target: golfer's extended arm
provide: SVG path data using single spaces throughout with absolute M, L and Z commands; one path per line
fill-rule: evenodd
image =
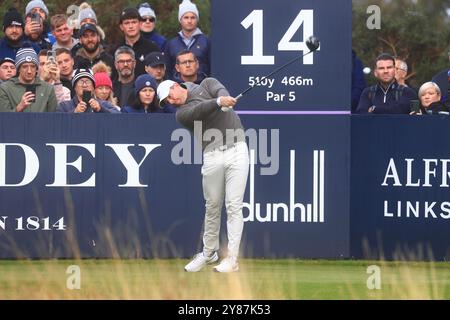
M 211 99 L 205 100 L 200 102 L 194 101 L 183 107 L 177 111 L 177 118 L 181 123 L 186 124 L 192 123 L 194 121 L 198 120 L 202 120 L 209 115 L 214 112 L 218 110 L 217 99 Z

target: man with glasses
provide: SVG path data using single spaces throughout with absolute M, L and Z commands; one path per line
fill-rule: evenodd
M 135 54 L 133 50 L 128 46 L 122 46 L 117 49 L 114 56 L 115 63 L 115 67 L 118 75 L 117 79 L 113 80 L 113 89 L 114 95 L 118 100 L 118 106 L 123 107 L 129 105 L 134 97 L 134 82 L 136 77 L 135 73 L 136 63 Z
M 120 18 L 120 22 L 119 26 L 124 35 L 124 39 L 118 47 L 128 46 L 134 50 L 136 63 L 135 68 L 135 73 L 136 77 L 140 75 L 145 73 L 145 69 L 144 60 L 146 55 L 152 52 L 160 52 L 159 47 L 153 42 L 146 39 L 142 36 L 140 31 L 141 17 L 138 10 L 135 8 L 125 8 L 121 13 Z
M 407 66 L 406 62 L 398 58 L 396 58 L 395 61 L 395 78 L 398 84 L 405 86 L 408 86 L 406 82 L 406 78 L 408 70 L 408 66 Z
M 206 74 L 199 70 L 199 63 L 193 52 L 189 50 L 183 50 L 177 55 L 175 68 L 177 72 L 174 77 L 174 80 L 179 83 L 188 82 L 192 82 L 196 84 L 200 84 L 206 77 Z
M 90 68 L 94 65 L 100 61 L 102 61 L 106 64 L 112 69 L 114 68 L 114 64 L 113 57 L 105 51 L 104 47 L 101 43 L 101 39 L 96 26 L 92 24 L 88 23 L 83 25 L 80 29 L 79 34 L 79 39 L 81 47 L 76 51 L 74 59 L 76 68 Z
M 113 105 L 106 101 L 95 99 L 94 95 L 95 85 L 94 75 L 90 69 L 77 69 L 72 80 L 72 84 L 76 94 L 72 100 L 66 101 L 59 103 L 56 112 L 76 113 L 120 113 Z
M 166 42 L 166 38 L 157 32 L 155 28 L 156 26 L 156 15 L 154 11 L 147 2 L 146 2 L 139 5 L 138 10 L 141 17 L 140 29 L 142 34 L 144 38 L 155 43 L 159 48 L 162 52 L 164 50 Z
M 167 74 L 170 79 L 175 79 L 175 72 L 176 58 L 178 53 L 184 50 L 191 50 L 198 60 L 200 71 L 208 76 L 210 75 L 210 39 L 198 28 L 199 20 L 199 12 L 195 4 L 194 4 L 189 0 L 184 0 L 179 6 L 178 18 L 181 28 L 176 37 L 173 38 L 168 41 L 165 48 L 164 53 L 168 63 Z

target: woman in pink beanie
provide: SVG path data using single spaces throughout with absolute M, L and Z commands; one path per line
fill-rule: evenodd
M 109 102 L 113 105 L 119 110 L 121 109 L 117 105 L 117 98 L 114 97 L 112 89 L 112 82 L 110 76 L 111 70 L 104 62 L 99 62 L 93 66 L 94 77 L 95 81 L 95 96 L 99 99 L 104 100 Z

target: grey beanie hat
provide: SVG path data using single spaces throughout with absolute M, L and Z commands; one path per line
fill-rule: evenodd
M 31 0 L 27 5 L 25 11 L 25 15 L 27 15 L 31 12 L 33 8 L 40 8 L 45 11 L 45 12 L 47 16 L 49 15 L 49 11 L 45 4 L 42 0 Z
M 95 13 L 93 9 L 89 7 L 87 8 L 81 9 L 79 12 L 78 21 L 81 23 L 83 20 L 88 19 L 93 19 L 97 24 L 98 22 L 98 21 Z

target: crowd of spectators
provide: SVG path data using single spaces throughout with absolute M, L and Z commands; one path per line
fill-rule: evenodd
M 181 29 L 174 38 L 168 39 L 156 31 L 157 16 L 153 8 L 146 2 L 134 7 L 124 8 L 119 15 L 119 27 L 124 37 L 118 45 L 112 47 L 98 22 L 96 13 L 91 5 L 84 3 L 79 6 L 78 18 L 75 27 L 64 13 L 50 13 L 43 0 L 32 0 L 27 4 L 23 15 L 13 7 L 7 11 L 2 20 L 4 36 L 0 41 L 0 111 L 33 112 L 59 111 L 64 112 L 117 112 L 174 113 L 176 109 L 170 105 L 160 108 L 155 93 L 159 84 L 166 79 L 180 83 L 191 82 L 198 84 L 210 75 L 210 39 L 198 28 L 199 12 L 195 4 L 188 0 L 184 0 L 179 4 L 178 19 Z M 406 61 L 384 53 L 377 57 L 374 66 L 375 85 L 367 86 L 361 60 L 352 49 L 351 113 L 390 114 L 423 114 L 444 113 L 450 111 L 449 94 L 449 69 L 443 70 L 418 90 L 411 87 L 408 81 L 408 66 Z M 434 90 L 439 99 L 429 110 L 430 105 L 424 97 Z M 417 100 L 420 104 L 419 112 L 411 107 Z
M 93 7 L 87 3 L 80 4 L 75 26 L 64 13 L 50 13 L 43 0 L 31 0 L 27 5 L 23 15 L 14 8 L 10 8 L 3 17 L 3 26 L 4 38 L 0 40 L 0 111 L 9 112 L 63 112 L 78 113 L 82 112 L 125 113 L 175 113 L 175 107 L 168 105 L 160 107 L 156 95 L 157 86 L 164 80 L 169 79 L 181 82 L 191 81 L 197 83 L 210 75 L 210 39 L 198 28 L 199 12 L 195 4 L 188 0 L 183 0 L 179 5 L 178 15 L 180 26 L 177 36 L 172 39 L 167 39 L 156 31 L 157 16 L 153 8 L 146 2 L 134 7 L 124 8 L 119 15 L 119 28 L 123 35 L 122 41 L 114 47 L 109 43 L 104 31 L 98 24 L 97 15 Z
M 361 91 L 361 86 L 363 88 L 362 65 L 353 50 L 352 91 L 352 113 L 363 114 L 412 114 L 416 115 L 435 114 L 449 114 L 450 110 L 450 101 L 449 97 L 450 87 L 450 72 L 448 68 L 435 75 L 431 81 L 425 83 L 417 90 L 410 85 L 408 81 L 408 66 L 405 60 L 393 56 L 387 53 L 383 53 L 378 56 L 375 61 L 373 74 L 377 80 L 377 84 L 367 87 Z M 417 104 L 417 108 L 413 107 Z

